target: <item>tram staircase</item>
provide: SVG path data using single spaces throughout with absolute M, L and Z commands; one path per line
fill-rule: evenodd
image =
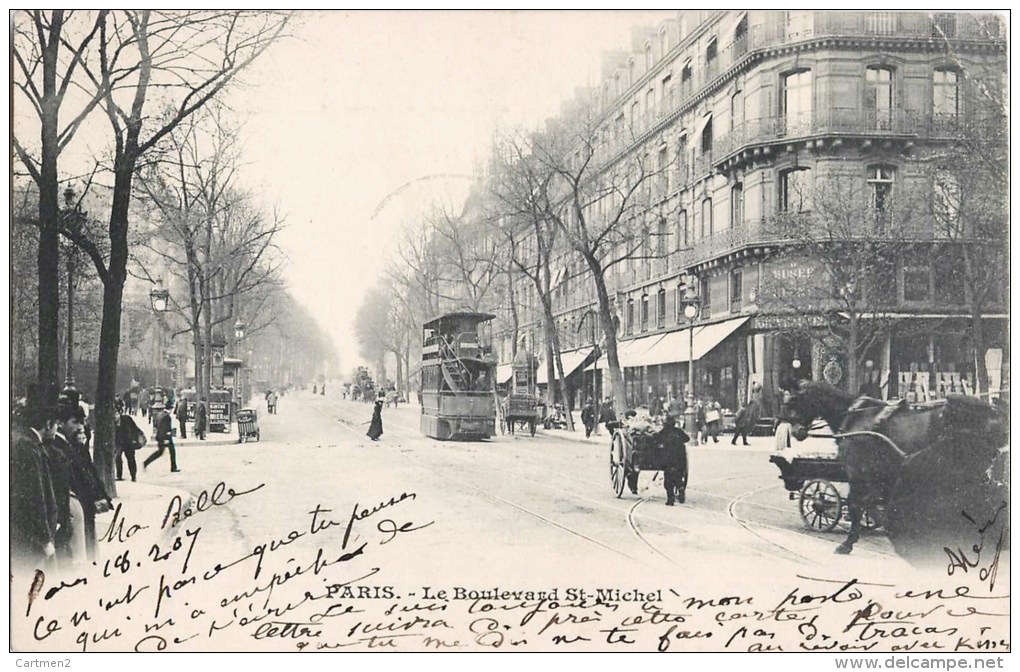
M 460 358 L 454 349 L 445 337 L 440 337 L 439 344 L 439 348 L 441 359 L 441 369 L 445 380 L 452 391 L 462 391 L 467 389 L 468 385 L 470 372 L 467 366 Z

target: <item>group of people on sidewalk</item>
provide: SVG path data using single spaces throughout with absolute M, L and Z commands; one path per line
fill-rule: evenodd
M 57 568 L 84 565 L 97 559 L 96 515 L 112 509 L 112 503 L 93 462 L 86 440 L 87 415 L 75 390 L 66 391 L 49 404 L 40 388 L 33 388 L 23 406 L 17 407 L 13 416 L 10 458 L 11 493 L 10 530 L 12 561 L 40 568 Z

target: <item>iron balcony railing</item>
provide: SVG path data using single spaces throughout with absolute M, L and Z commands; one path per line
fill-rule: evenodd
M 652 108 L 642 107 L 639 116 L 626 112 L 628 118 L 624 129 L 616 129 L 611 138 L 606 138 L 599 153 L 600 158 L 614 156 L 635 142 L 639 137 L 682 106 L 716 79 L 753 52 L 777 46 L 797 43 L 821 37 L 841 37 L 881 36 L 888 38 L 910 40 L 924 39 L 939 42 L 945 39 L 983 40 L 1000 39 L 1002 32 L 1001 20 L 994 15 L 932 14 L 924 12 L 802 12 L 783 21 L 773 21 L 753 26 L 720 49 L 712 61 L 705 63 L 703 54 L 692 53 L 689 68 L 683 68 L 680 60 L 672 74 L 672 85 Z M 952 130 L 937 126 L 927 127 L 933 132 Z

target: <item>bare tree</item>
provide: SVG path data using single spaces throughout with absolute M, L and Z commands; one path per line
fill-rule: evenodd
M 34 129 L 27 116 L 18 116 L 12 136 L 12 144 L 19 159 L 37 186 L 39 235 L 37 248 L 38 308 L 37 380 L 40 384 L 54 387 L 58 384 L 59 238 L 60 221 L 58 171 L 58 160 L 86 118 L 107 94 L 105 86 L 98 86 L 81 97 L 77 83 L 83 64 L 93 51 L 97 33 L 106 20 L 107 11 L 95 13 L 33 10 L 15 12 L 12 18 L 12 50 L 14 66 L 14 105 L 27 102 L 38 125 L 39 145 L 28 140 Z M 74 99 L 73 108 L 62 123 L 61 117 L 70 90 Z
M 660 193 L 656 188 L 668 174 L 673 161 L 646 154 L 646 147 L 633 147 L 622 135 L 612 142 L 588 112 L 582 112 L 534 136 L 531 142 L 530 153 L 551 179 L 548 186 L 548 216 L 564 235 L 564 242 L 582 258 L 594 284 L 616 409 L 621 414 L 625 406 L 624 381 L 617 348 L 618 321 L 606 276 L 615 267 L 629 260 L 657 258 L 659 246 L 651 244 L 653 224 L 659 220 L 654 204 Z
M 895 310 L 897 302 L 895 277 L 898 261 L 906 243 L 931 238 L 922 230 L 923 219 L 916 216 L 915 192 L 903 188 L 894 200 L 891 195 L 876 201 L 860 176 L 830 174 L 788 195 L 783 210 L 765 226 L 776 240 L 785 241 L 761 284 L 759 303 L 772 313 L 794 317 L 786 330 L 820 343 L 829 351 L 845 357 L 848 389 L 856 394 L 860 386 L 859 374 L 869 350 L 893 333 L 898 322 Z
M 560 335 L 556 328 L 552 296 L 554 254 L 564 252 L 556 243 L 560 229 L 555 218 L 551 216 L 550 187 L 556 175 L 535 157 L 528 136 L 518 135 L 507 138 L 497 152 L 490 185 L 494 200 L 494 212 L 491 216 L 507 244 L 508 277 L 518 275 L 531 284 L 541 305 L 548 386 L 547 401 L 550 406 L 567 397 L 564 390 L 559 389 L 565 382 Z M 572 415 L 567 413 L 568 430 L 573 431 Z M 513 305 L 514 320 L 518 319 Z
M 123 289 L 127 274 L 131 201 L 136 171 L 148 153 L 179 124 L 208 103 L 283 34 L 291 17 L 281 13 L 233 11 L 164 12 L 124 10 L 98 13 L 85 35 L 91 35 L 88 50 L 75 59 L 74 83 L 104 113 L 111 133 L 112 161 L 108 168 L 112 175 L 112 200 L 104 249 L 84 232 L 63 226 L 60 231 L 88 254 L 104 286 L 96 408 L 97 416 L 95 461 L 109 493 L 116 493 L 113 477 L 114 402 L 119 350 Z M 36 24 L 39 44 L 60 44 L 67 48 L 76 42 L 57 24 Z M 146 103 L 174 111 L 158 118 L 146 113 Z

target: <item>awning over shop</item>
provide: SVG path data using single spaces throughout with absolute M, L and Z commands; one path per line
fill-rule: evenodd
M 501 364 L 496 366 L 496 384 L 504 384 L 510 381 L 514 372 L 511 364 Z
M 691 362 L 691 345 L 690 328 L 668 333 L 642 354 L 631 366 L 646 366 L 672 363 Z M 694 328 L 693 345 L 693 361 L 699 360 L 721 343 L 750 318 L 740 317 L 721 322 L 697 327 Z
M 593 356 L 594 348 L 581 348 L 583 349 L 561 353 L 563 368 L 566 377 L 571 376 L 576 370 L 587 362 Z M 536 380 L 538 384 L 548 384 L 547 368 L 544 361 L 539 364 Z
M 643 353 L 662 337 L 661 333 L 656 335 L 621 341 L 617 341 L 617 353 L 622 366 L 626 367 L 633 365 L 628 363 L 635 357 Z M 590 371 L 596 368 L 604 369 L 608 367 L 608 359 L 607 355 L 604 351 L 596 362 L 589 364 L 584 371 Z

